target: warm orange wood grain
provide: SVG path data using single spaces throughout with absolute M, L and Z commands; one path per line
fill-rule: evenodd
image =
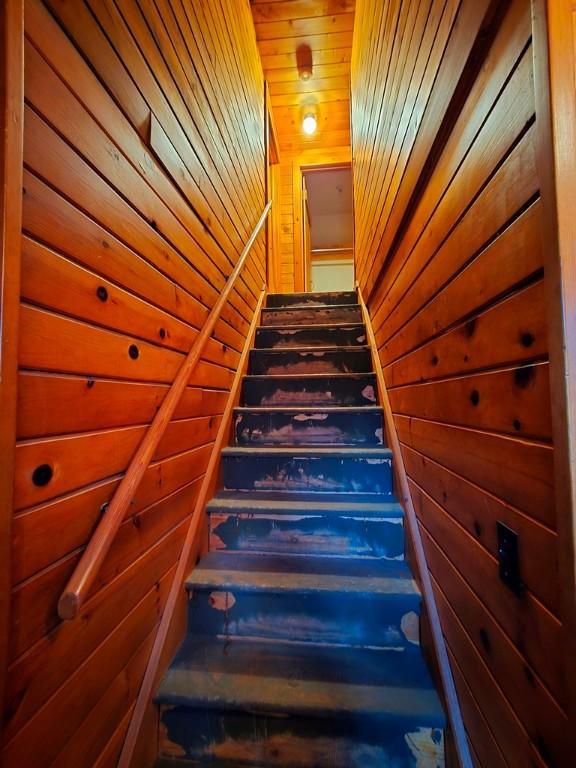
M 0 9 L 0 131 L 0 328 L 0 454 L 2 466 L 0 487 L 0 707 L 3 703 L 4 685 L 10 631 L 11 533 L 13 502 L 13 474 L 16 431 L 17 381 L 17 350 L 19 311 L 20 257 L 20 242 L 22 218 L 22 180 L 24 73 L 23 44 L 23 8 L 21 0 L 6 0 Z
M 227 2 L 191 5 L 180 0 L 67 3 L 60 0 L 25 0 L 27 93 L 23 217 L 25 259 L 20 332 L 18 446 L 22 459 L 13 535 L 10 709 L 5 712 L 11 737 L 5 753 L 9 762 L 21 753 L 20 765 L 113 765 L 141 679 L 141 668 L 134 660 L 144 640 L 123 636 L 121 605 L 127 610 L 148 590 L 139 622 L 153 631 L 159 609 L 152 589 L 153 561 L 167 573 L 176 563 L 187 519 L 196 500 L 224 406 L 264 278 L 265 239 L 259 236 L 167 429 L 164 441 L 146 472 L 93 587 L 81 623 L 60 623 L 56 603 L 120 479 L 121 469 L 162 402 L 182 360 L 199 335 L 264 207 L 263 79 L 249 7 Z M 50 462 L 56 473 L 47 486 L 35 486 L 31 476 L 40 460 Z M 82 679 L 96 697 L 76 707 Z M 70 728 L 59 727 L 66 705 L 75 709 Z M 121 671 L 96 681 L 98 671 L 117 662 Z M 111 664 L 100 654 L 108 641 L 117 653 Z M 28 751 L 50 733 L 45 753 Z M 91 604 L 103 620 L 92 624 Z
M 538 3 L 533 16 L 530 0 L 513 0 L 508 4 L 463 2 L 382 4 L 364 0 L 356 6 L 357 24 L 351 67 L 357 273 L 369 305 L 380 360 L 383 365 L 395 421 L 433 575 L 441 583 L 447 610 L 440 610 L 475 760 L 485 768 L 494 764 L 535 764 L 571 762 L 563 734 L 571 706 L 571 655 L 562 640 L 574 637 L 568 605 L 564 602 L 562 552 L 573 543 L 571 523 L 565 529 L 571 484 L 561 469 L 567 446 L 557 442 L 560 421 L 566 430 L 567 416 L 558 417 L 567 392 L 562 346 L 566 319 L 560 321 L 561 305 L 554 238 L 546 235 L 547 217 L 551 215 L 545 177 L 552 167 L 546 112 L 538 113 L 549 78 L 542 65 L 547 43 Z M 498 576 L 496 524 L 501 521 L 518 533 L 524 594 L 518 599 Z M 488 627 L 509 662 L 501 667 L 478 641 L 480 628 Z M 456 614 L 476 651 L 448 631 Z M 534 680 L 534 696 L 510 679 L 513 671 Z M 490 671 L 476 674 L 477 654 L 484 654 Z M 556 345 L 556 368 L 547 358 Z M 535 89 L 538 76 L 545 85 Z
M 559 575 L 562 586 L 564 637 L 563 651 L 566 662 L 570 746 L 567 760 L 576 761 L 576 656 L 573 652 L 576 629 L 576 481 L 575 467 L 576 435 L 575 375 L 576 347 L 575 323 L 576 289 L 576 228 L 572 201 L 574 197 L 576 170 L 574 147 L 576 143 L 576 8 L 572 0 L 561 0 L 551 3 L 534 0 L 532 4 L 534 47 L 535 51 L 534 64 L 538 125 L 537 156 L 542 185 L 542 196 L 544 211 L 545 265 L 547 280 L 553 430 L 556 449 L 555 473 L 559 543 Z
M 265 76 L 268 80 L 275 120 L 278 126 L 281 151 L 296 154 L 311 148 L 350 147 L 349 93 L 350 89 L 350 65 L 355 3 L 348 0 L 279 0 L 272 3 L 252 3 L 251 7 Z M 305 136 L 301 126 L 306 108 L 313 108 L 319 124 L 313 137 Z M 312 63 L 312 77 L 307 80 L 300 79 L 298 64 L 310 58 Z M 301 53 L 305 48 L 309 53 Z
M 62 619 L 71 619 L 76 616 L 95 579 L 134 494 L 165 433 L 168 424 L 209 339 L 222 309 L 225 305 L 255 241 L 263 226 L 271 206 L 271 201 L 265 208 L 234 269 L 185 360 L 182 364 L 166 396 L 146 433 L 133 456 L 122 480 L 92 537 L 88 546 L 82 557 L 59 602 L 59 613 Z
M 155 688 L 163 671 L 163 665 L 167 663 L 182 638 L 183 625 L 182 620 L 184 604 L 184 582 L 198 554 L 207 544 L 200 539 L 202 535 L 206 536 L 204 515 L 206 504 L 217 485 L 221 451 L 230 439 L 233 411 L 239 401 L 241 384 L 248 365 L 250 351 L 257 327 L 260 322 L 260 311 L 266 295 L 264 289 L 255 310 L 254 316 L 232 387 L 225 407 L 220 425 L 185 537 L 165 610 L 156 636 L 134 712 L 118 764 L 118 768 L 138 768 L 137 758 L 139 741 L 147 741 L 150 736 L 141 730 L 147 711 L 150 707 Z

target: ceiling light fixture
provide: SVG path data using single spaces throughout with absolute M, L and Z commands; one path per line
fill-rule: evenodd
M 307 81 L 311 79 L 313 74 L 313 65 L 312 52 L 310 46 L 306 44 L 301 44 L 296 50 L 296 60 L 299 78 L 304 81 Z
M 314 114 L 310 112 L 305 114 L 302 124 L 302 128 L 304 132 L 308 135 L 313 135 L 317 128 L 317 120 Z

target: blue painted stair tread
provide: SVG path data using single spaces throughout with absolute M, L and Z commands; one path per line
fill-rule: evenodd
M 321 325 L 362 323 L 362 314 L 360 306 L 356 304 L 343 305 L 299 307 L 263 308 L 261 316 L 261 326 L 267 326 Z
M 249 490 L 270 489 L 292 490 L 296 492 L 301 490 L 323 492 L 367 492 L 392 494 L 391 452 L 388 448 L 314 447 L 239 447 L 224 448 L 222 452 L 222 468 L 224 488 Z
M 343 373 L 363 373 L 372 371 L 372 362 L 369 348 L 365 346 L 342 348 L 336 347 L 253 349 L 250 354 L 249 375 L 279 375 L 310 374 Z
M 273 307 L 316 306 L 354 304 L 358 304 L 358 298 L 355 291 L 350 291 L 346 292 L 314 292 L 283 294 L 268 294 L 266 302 L 266 307 Z
M 366 345 L 367 339 L 364 324 L 332 324 L 334 325 L 285 326 L 281 328 L 273 327 L 260 327 L 256 329 L 255 348 L 286 348 L 319 346 L 324 347 L 329 346 L 352 347 Z
M 239 496 L 236 492 L 222 490 L 207 504 L 207 512 L 237 509 L 249 509 L 255 513 L 261 508 L 273 509 L 279 513 L 291 514 L 295 511 L 307 511 L 327 514 L 345 512 L 356 513 L 364 515 L 389 516 L 403 518 L 403 510 L 396 498 L 377 494 L 362 494 L 320 493 L 308 494 L 303 492 L 296 495 L 280 491 L 256 491 L 246 492 Z
M 383 413 L 381 407 L 348 408 L 321 407 L 313 410 L 304 408 L 244 407 L 236 408 L 234 412 L 234 426 L 236 445 L 336 445 L 355 446 L 368 445 L 377 446 L 383 444 Z
M 344 374 L 269 375 L 245 377 L 242 386 L 242 405 L 247 406 L 261 405 L 278 406 L 352 406 L 373 405 L 377 403 L 376 377 L 374 373 L 342 373 Z
M 302 555 L 341 556 L 344 551 L 348 557 L 372 557 L 398 560 L 404 558 L 403 510 L 396 501 L 387 496 L 351 494 L 287 494 L 280 492 L 226 492 L 222 491 L 208 505 L 210 550 L 239 551 Z
M 186 581 L 193 598 L 189 602 L 189 622 L 201 631 L 217 636 L 238 637 L 254 637 L 310 643 L 323 643 L 406 650 L 419 644 L 419 626 L 420 594 L 405 562 L 344 558 L 292 557 L 265 554 L 209 552 Z
M 298 557 L 287 557 L 271 555 L 255 555 L 248 553 L 237 553 L 207 552 L 185 582 L 188 589 L 235 585 L 249 590 L 264 591 L 276 591 L 322 592 L 335 590 L 340 593 L 405 595 L 420 599 L 420 594 L 407 564 L 403 562 L 376 562 L 367 559 Z
M 181 759 L 236 759 L 238 765 L 302 766 L 324 768 L 356 768 L 392 766 L 400 768 L 435 768 L 443 765 L 442 729 L 445 725 L 444 716 L 420 653 L 402 653 L 364 649 L 259 642 L 225 641 L 189 638 L 182 647 L 162 684 L 157 698 L 162 707 L 163 751 Z

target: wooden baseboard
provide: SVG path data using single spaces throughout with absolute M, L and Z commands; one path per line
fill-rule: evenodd
M 359 287 L 357 285 L 359 302 L 361 307 L 376 376 L 380 402 L 383 408 L 388 442 L 393 454 L 397 496 L 405 511 L 406 527 L 409 539 L 410 561 L 422 592 L 424 605 L 427 617 L 427 625 L 435 658 L 435 665 L 438 671 L 441 683 L 441 692 L 448 717 L 450 733 L 449 740 L 457 757 L 460 768 L 473 768 L 473 764 L 442 630 L 416 514 L 409 487 L 402 454 L 386 386 L 370 316 Z

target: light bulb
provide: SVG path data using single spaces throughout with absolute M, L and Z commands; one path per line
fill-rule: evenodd
M 317 121 L 315 116 L 311 113 L 307 113 L 304 117 L 302 125 L 302 129 L 307 135 L 311 135 L 315 133 L 317 126 Z

